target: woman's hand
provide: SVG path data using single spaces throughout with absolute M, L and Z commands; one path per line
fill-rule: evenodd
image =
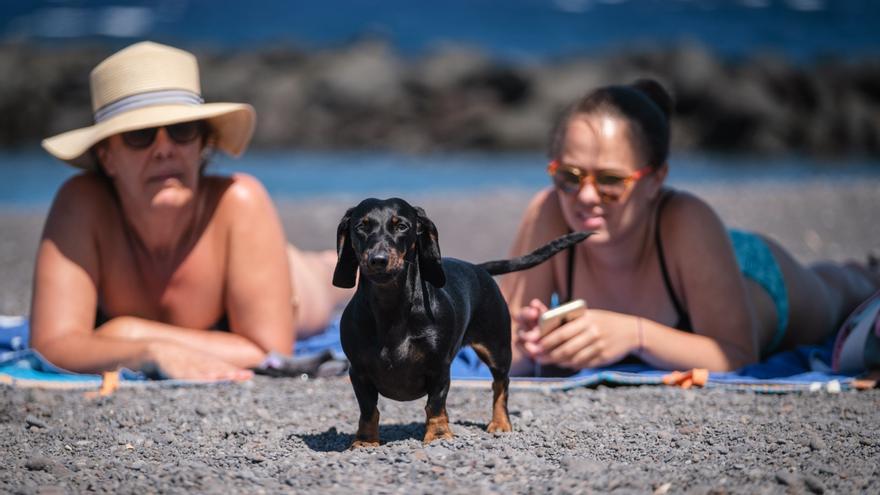
M 523 306 L 515 317 L 517 328 L 517 332 L 514 344 L 522 353 L 534 361 L 536 356 L 539 352 L 540 331 L 538 323 L 540 317 L 548 308 L 538 299 L 533 299 L 527 306 Z
M 166 378 L 202 380 L 229 380 L 242 381 L 251 378 L 254 374 L 249 370 L 240 368 L 204 351 L 198 350 L 169 338 L 173 331 L 163 325 L 133 317 L 117 317 L 102 325 L 95 333 L 98 337 L 145 342 L 147 350 L 146 357 L 140 367 L 140 371 Z M 148 326 L 156 327 L 150 333 Z
M 234 366 L 212 355 L 183 346 L 175 343 L 158 341 L 149 343 L 148 358 L 141 368 L 142 372 L 155 373 L 164 378 L 219 381 L 225 380 L 244 381 L 250 379 L 253 375 L 252 371 Z
M 548 309 L 541 301 L 535 299 L 530 302 L 529 306 L 522 308 L 517 318 L 520 328 L 518 335 L 517 344 L 524 353 L 539 364 L 552 364 L 572 369 L 594 368 L 613 364 L 639 348 L 639 322 L 637 317 L 601 310 L 588 310 L 580 317 L 552 330 L 542 337 L 538 324 L 539 316 Z

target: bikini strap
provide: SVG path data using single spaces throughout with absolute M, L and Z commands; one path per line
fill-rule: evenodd
M 674 194 L 671 189 L 663 194 L 658 205 L 657 209 L 655 225 L 655 240 L 657 248 L 659 263 L 663 280 L 672 303 L 679 317 L 679 322 L 678 327 L 685 326 L 690 327 L 690 318 L 677 297 L 673 289 L 665 260 L 665 256 L 661 236 L 660 222 L 662 210 L 668 201 Z
M 575 259 L 575 246 L 573 245 L 568 248 L 567 259 L 567 290 L 566 294 L 567 298 L 567 301 L 571 301 L 573 297 L 573 282 Z

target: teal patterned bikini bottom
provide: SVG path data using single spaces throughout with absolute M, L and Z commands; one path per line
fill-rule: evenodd
M 762 350 L 762 356 L 766 356 L 776 351 L 785 335 L 789 320 L 789 300 L 782 273 L 777 262 L 764 239 L 754 233 L 733 229 L 729 229 L 729 234 L 741 271 L 744 276 L 755 281 L 767 291 L 774 303 L 777 314 L 777 326 L 772 340 L 768 346 Z

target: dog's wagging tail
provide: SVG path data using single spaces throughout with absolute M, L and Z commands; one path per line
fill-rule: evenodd
M 574 232 L 558 238 L 526 255 L 511 259 L 488 261 L 476 265 L 486 270 L 491 275 L 495 276 L 528 269 L 533 267 L 545 261 L 553 255 L 570 247 L 582 241 L 594 233 L 591 231 L 587 232 Z

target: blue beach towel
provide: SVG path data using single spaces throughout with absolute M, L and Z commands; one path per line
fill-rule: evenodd
M 91 389 L 100 387 L 103 379 L 101 375 L 74 373 L 54 365 L 29 346 L 29 322 L 25 317 L 0 315 L 0 384 L 60 389 Z M 297 341 L 294 356 L 305 357 L 320 354 L 329 351 L 334 359 L 340 360 L 345 359 L 339 339 L 338 319 L 323 332 L 306 339 Z M 216 383 L 193 380 L 149 380 L 143 373 L 122 368 L 120 372 L 120 386 L 157 386 L 170 387 Z
M 96 389 L 101 386 L 103 378 L 99 375 L 74 373 L 56 366 L 52 364 L 29 346 L 29 327 L 27 319 L 20 317 L 0 316 L 0 384 L 29 387 L 78 390 L 85 389 Z M 121 387 L 137 386 L 146 387 L 174 387 L 205 384 L 206 382 L 190 380 L 170 380 L 154 381 L 148 380 L 143 373 L 121 368 L 119 376 Z
M 830 338 L 824 344 L 812 346 L 803 346 L 795 350 L 779 353 L 760 363 L 748 366 L 734 372 L 710 373 L 707 387 L 748 390 L 771 393 L 824 390 L 845 390 L 849 388 L 855 376 L 833 372 L 830 365 L 834 338 Z M 26 318 L 0 316 L 0 383 L 28 386 L 40 385 L 50 388 L 97 388 L 101 382 L 101 376 L 74 374 L 54 366 L 32 349 L 27 347 L 29 327 Z M 561 390 L 584 386 L 611 385 L 660 385 L 668 372 L 637 364 L 623 364 L 604 368 L 583 370 L 572 376 L 563 378 L 526 377 L 512 379 L 512 387 L 516 389 L 530 389 Z M 466 347 L 456 356 L 450 373 L 458 386 L 484 386 L 491 374 L 472 349 Z M 295 356 L 307 356 L 329 351 L 338 359 L 343 357 L 337 321 L 324 332 L 297 342 Z M 149 381 L 140 373 L 122 369 L 121 378 L 122 386 L 130 385 L 175 386 L 193 384 L 198 382 L 174 380 Z
M 802 346 L 794 350 L 776 354 L 761 363 L 753 364 L 732 372 L 710 372 L 706 387 L 749 390 L 768 393 L 782 393 L 798 391 L 815 391 L 822 390 L 833 391 L 849 389 L 855 376 L 832 372 L 830 365 L 833 337 L 820 345 Z M 531 387 L 563 390 L 582 386 L 615 385 L 661 385 L 668 371 L 655 369 L 643 364 L 620 364 L 602 368 L 586 369 L 566 378 L 534 377 L 513 379 L 528 382 Z M 486 380 L 492 378 L 488 369 L 470 348 L 461 350 L 452 366 L 452 378 Z

